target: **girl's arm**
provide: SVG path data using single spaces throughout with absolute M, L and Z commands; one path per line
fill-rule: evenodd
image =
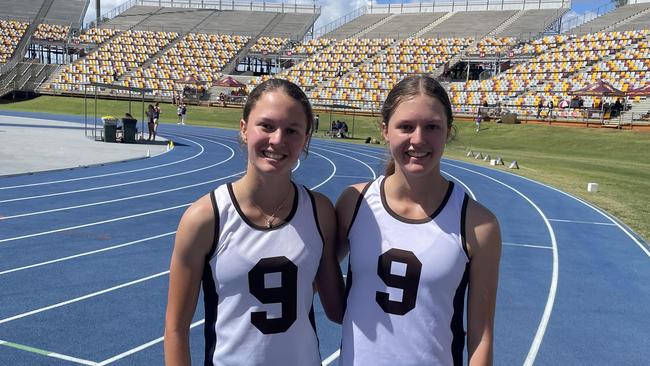
M 197 201 L 186 211 L 181 219 L 176 236 L 173 253 L 171 259 L 169 289 L 165 325 L 164 344 L 165 362 L 168 366 L 185 365 L 189 366 L 191 362 L 189 348 L 189 328 L 197 303 L 203 268 L 214 238 L 214 213 L 210 198 L 207 194 Z
M 498 272 L 501 249 L 501 238 L 499 225 L 494 215 L 487 209 L 471 199 L 468 203 L 466 218 L 466 240 L 471 261 L 469 279 L 468 308 L 468 327 L 467 338 L 469 358 L 469 365 L 473 366 L 480 365 L 492 365 L 493 359 L 493 337 L 495 308 L 498 279 Z
M 361 194 L 368 183 L 361 183 L 350 186 L 343 191 L 336 203 L 336 212 L 338 227 L 336 236 L 337 242 L 336 249 L 336 253 L 338 261 L 342 261 L 349 252 L 349 241 L 347 236 L 355 211 L 358 200 L 361 198 Z
M 317 290 L 324 309 L 329 319 L 340 324 L 343 317 L 343 297 L 344 287 L 343 280 L 339 264 L 336 257 L 336 249 L 335 245 L 336 231 L 336 219 L 334 209 L 328 198 L 321 194 L 316 192 L 312 192 L 315 200 L 320 228 L 323 236 L 324 242 L 323 251 L 315 281 Z

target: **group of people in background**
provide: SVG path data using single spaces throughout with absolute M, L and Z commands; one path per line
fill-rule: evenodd
M 492 365 L 494 319 L 501 243 L 499 225 L 493 213 L 470 197 L 461 186 L 441 176 L 440 164 L 446 143 L 454 137 L 452 109 L 446 90 L 430 76 L 410 76 L 393 86 L 382 108 L 381 133 L 391 154 L 384 174 L 372 181 L 355 184 L 342 191 L 335 205 L 325 196 L 293 181 L 292 171 L 301 156 L 306 158 L 315 120 L 310 101 L 298 86 L 286 80 L 271 79 L 256 86 L 247 99 L 239 126 L 239 138 L 247 154 L 247 170 L 241 178 L 217 187 L 191 205 L 180 219 L 171 260 L 164 343 L 166 365 L 190 365 L 190 329 L 201 287 L 205 312 L 205 365 L 322 365 L 311 302 L 317 292 L 329 320 L 343 325 L 339 365 L 460 365 L 467 348 L 467 364 Z M 345 285 L 339 264 L 346 256 L 350 257 Z

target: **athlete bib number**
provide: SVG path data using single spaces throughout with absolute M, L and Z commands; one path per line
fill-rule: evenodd
M 387 286 L 403 290 L 401 301 L 395 301 L 389 300 L 389 294 L 384 292 L 376 291 L 376 301 L 385 312 L 398 315 L 403 315 L 415 308 L 421 270 L 422 264 L 412 252 L 393 248 L 379 256 L 378 261 L 377 274 Z M 405 264 L 405 275 L 398 275 L 391 273 L 391 268 L 394 262 Z
M 287 331 L 297 318 L 297 266 L 287 258 L 283 256 L 263 258 L 248 272 L 249 284 L 249 291 L 254 296 L 263 304 L 280 303 L 282 311 L 282 316 L 278 318 L 268 318 L 266 311 L 251 312 L 251 323 L 264 334 L 270 334 L 281 333 Z M 265 275 L 271 273 L 280 273 L 281 277 L 281 284 L 279 287 L 265 288 Z

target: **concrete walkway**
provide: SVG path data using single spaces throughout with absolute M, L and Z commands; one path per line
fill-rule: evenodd
M 147 151 L 151 157 L 166 152 L 167 148 L 167 141 L 163 139 L 153 142 L 131 144 L 121 143 L 107 143 L 100 141 L 95 141 L 92 136 L 86 137 L 83 125 L 73 122 L 0 115 L 0 176 L 20 174 L 85 166 L 143 158 L 147 157 Z

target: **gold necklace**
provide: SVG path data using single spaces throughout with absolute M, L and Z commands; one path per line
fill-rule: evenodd
M 273 223 L 275 222 L 276 216 L 281 209 L 283 208 L 289 197 L 291 192 L 291 188 L 287 194 L 286 194 L 284 198 L 280 203 L 273 211 L 270 215 L 267 215 L 263 209 L 252 200 L 251 201 L 256 208 L 262 213 L 262 215 L 266 216 L 265 221 L 266 219 L 266 225 L 269 229 L 273 227 Z

